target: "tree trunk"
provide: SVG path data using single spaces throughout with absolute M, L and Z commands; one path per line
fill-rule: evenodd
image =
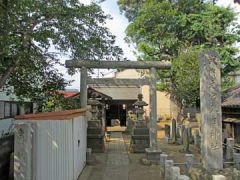
M 7 80 L 9 79 L 11 74 L 14 72 L 15 68 L 15 66 L 10 66 L 0 78 L 0 88 L 1 88 L 5 85 Z

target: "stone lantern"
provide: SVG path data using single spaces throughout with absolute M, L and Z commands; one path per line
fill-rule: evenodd
M 91 109 L 90 111 L 92 115 L 91 119 L 88 121 L 87 136 L 87 147 L 92 149 L 92 152 L 104 152 L 105 148 L 104 143 L 104 130 L 102 126 L 102 120 L 98 118 L 99 111 L 98 106 L 102 104 L 96 99 L 96 95 L 97 94 L 93 93 L 91 98 L 88 101 L 88 105 L 91 105 Z
M 134 107 L 135 105 L 136 110 L 137 120 L 134 127 L 132 132 L 131 139 L 132 151 L 136 153 L 141 152 L 145 152 L 145 148 L 149 148 L 150 143 L 149 138 L 149 130 L 147 126 L 146 120 L 143 117 L 144 111 L 143 107 L 148 105 L 147 103 L 142 100 L 144 95 L 140 94 L 138 96 L 138 101 L 133 104 Z
M 143 119 L 144 109 L 143 107 L 145 106 L 149 106 L 148 105 L 145 101 L 141 100 L 143 99 L 143 95 L 141 94 L 139 94 L 138 97 L 138 101 L 137 101 L 132 105 L 136 108 L 136 112 L 135 110 L 137 118 L 136 127 L 147 127 L 146 120 Z

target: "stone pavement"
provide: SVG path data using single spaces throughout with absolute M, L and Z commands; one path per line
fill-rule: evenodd
M 110 142 L 106 142 L 105 148 L 106 147 L 105 153 L 95 153 L 96 161 L 94 164 L 86 166 L 78 180 L 157 180 L 157 179 L 161 180 L 159 166 L 157 165 L 146 166 L 141 163 L 141 159 L 146 157 L 145 153 L 130 153 L 129 150 L 131 135 L 123 133 L 118 130 L 110 132 Z
M 121 132 L 111 132 L 111 141 L 109 144 L 109 146 L 107 154 L 107 159 L 105 172 L 103 178 L 103 180 L 128 180 L 129 159 Z
M 96 161 L 96 165 L 92 166 L 86 166 L 82 174 L 79 178 L 79 180 L 128 180 L 129 161 L 128 154 L 122 135 L 122 132 L 111 132 L 110 136 L 111 138 L 106 148 L 106 153 L 99 154 L 95 154 L 97 159 Z

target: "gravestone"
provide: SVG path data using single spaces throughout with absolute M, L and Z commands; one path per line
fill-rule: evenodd
M 133 129 L 131 137 L 131 143 L 132 151 L 135 153 L 145 152 L 145 149 L 149 147 L 150 144 L 149 139 L 149 130 L 147 126 L 146 120 L 143 117 L 144 111 L 143 107 L 149 105 L 144 101 L 142 100 L 144 95 L 140 94 L 138 96 L 138 101 L 133 104 L 134 107 L 136 107 L 136 110 L 137 120 Z
M 226 177 L 222 175 L 212 175 L 212 180 L 226 180 Z
M 178 179 L 180 175 L 180 168 L 176 166 L 174 166 L 170 168 L 170 180 L 178 180 Z
M 164 178 L 165 176 L 164 180 L 170 180 L 170 175 L 171 171 L 170 170 L 172 166 L 173 168 L 173 160 L 166 160 L 165 163 L 165 169 L 164 176 L 165 174 Z
M 233 155 L 234 165 L 237 170 L 240 170 L 240 153 L 234 153 Z
M 180 175 L 178 179 L 179 180 L 190 180 L 190 178 L 188 176 L 184 175 Z
M 177 139 L 176 132 L 177 124 L 175 119 L 172 119 L 172 129 L 171 127 L 172 133 L 171 132 L 172 136 L 172 142 L 175 143 L 176 143 Z
M 189 143 L 192 144 L 193 143 L 192 132 L 192 128 L 189 127 L 188 129 Z
M 194 163 L 194 155 L 192 154 L 185 154 L 186 169 L 187 171 L 191 168 L 189 167 L 192 167 Z
M 166 154 L 160 154 L 160 169 L 161 177 L 164 177 L 165 167 L 165 163 L 168 157 L 168 155 Z
M 180 138 L 180 130 L 181 130 L 178 124 L 177 123 L 176 134 L 177 139 Z
M 235 142 L 234 144 L 234 138 L 227 138 L 227 142 L 226 153 L 226 159 L 229 160 L 233 160 L 234 146 Z
M 190 142 L 189 141 L 189 132 L 188 128 L 185 128 L 183 134 L 183 147 L 184 147 L 183 151 L 186 152 L 190 152 L 189 147 Z
M 212 51 L 203 51 L 200 55 L 200 88 L 201 110 L 201 129 L 202 133 L 201 142 L 201 153 L 202 157 L 203 167 L 208 170 L 213 169 L 219 170 L 223 168 L 223 159 L 222 136 L 222 123 L 221 100 L 221 96 L 220 87 L 221 83 L 220 72 L 220 62 L 219 57 L 217 53 Z
M 92 149 L 92 152 L 97 153 L 99 153 L 104 152 L 105 148 L 104 141 L 104 131 L 102 125 L 102 120 L 98 118 L 98 112 L 99 114 L 98 107 L 98 106 L 102 104 L 97 100 L 96 99 L 96 95 L 94 92 L 92 95 L 92 98 L 88 100 L 88 104 L 91 105 L 91 113 L 92 115 L 91 120 L 88 121 L 87 134 L 87 147 Z
M 185 125 L 181 125 L 181 134 L 180 143 L 183 144 L 183 134 L 185 129 Z
M 170 126 L 166 124 L 165 125 L 165 137 L 171 138 L 170 137 Z
M 196 150 L 200 152 L 200 136 L 199 131 L 197 128 L 194 132 L 194 142 L 195 148 L 198 149 Z

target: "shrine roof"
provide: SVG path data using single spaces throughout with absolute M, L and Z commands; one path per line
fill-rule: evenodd
M 224 92 L 223 96 L 222 107 L 236 108 L 240 108 L 240 86 L 236 86 L 238 87 L 231 88 Z

